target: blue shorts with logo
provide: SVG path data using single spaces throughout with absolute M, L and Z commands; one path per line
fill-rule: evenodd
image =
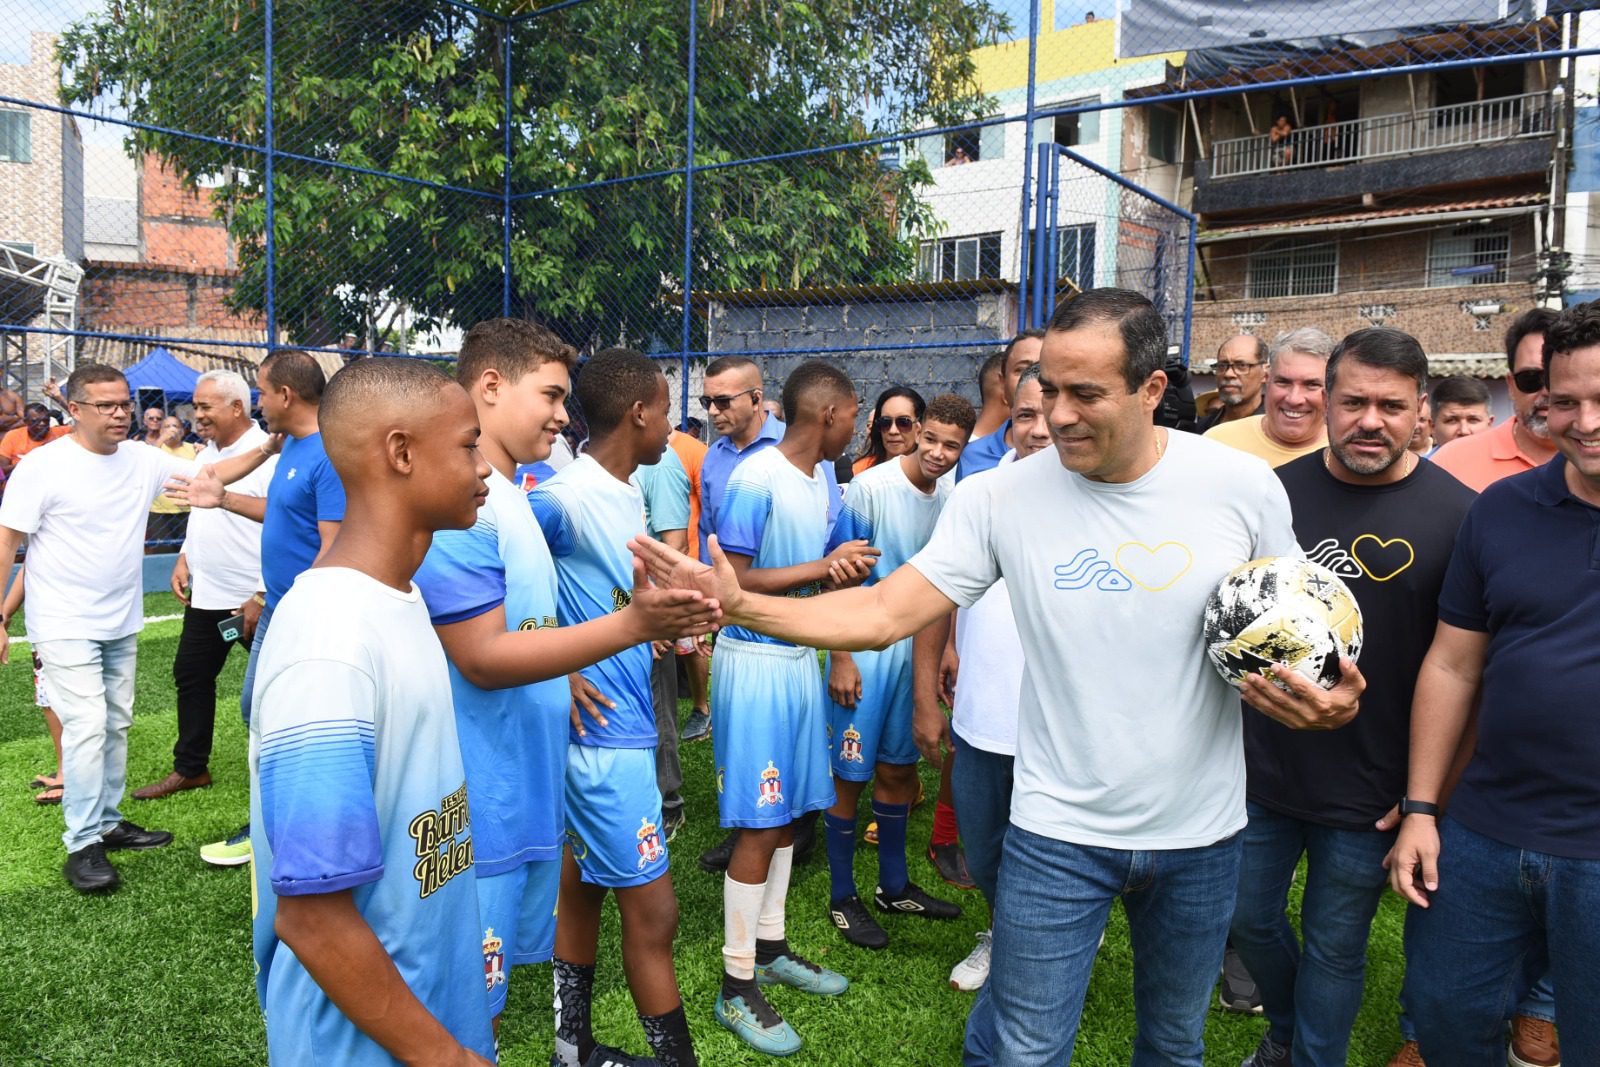
M 913 708 L 911 642 L 907 638 L 882 651 L 869 651 L 852 654 L 861 678 L 861 695 L 854 708 L 846 708 L 828 699 L 830 753 L 833 773 L 843 780 L 862 782 L 872 779 L 875 763 L 908 765 L 916 763 L 919 757 L 912 733 L 912 712 Z
M 831 807 L 835 798 L 828 756 L 824 687 L 815 649 L 747 641 L 722 635 L 717 642 L 711 698 L 712 732 L 721 823 L 724 827 L 768 828 L 785 825 L 807 812 Z
M 499 1016 L 505 1005 L 510 968 L 515 965 L 548 962 L 553 956 L 561 861 L 557 859 L 525 863 L 498 875 L 478 878 L 477 886 L 484 937 L 485 972 L 491 1015 Z
M 610 888 L 623 888 L 646 884 L 668 872 L 666 840 L 661 830 L 662 816 L 661 797 L 657 785 L 654 748 L 614 748 L 569 744 L 565 791 L 567 840 L 584 882 Z

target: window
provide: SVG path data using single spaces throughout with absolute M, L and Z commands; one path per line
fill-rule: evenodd
M 1337 270 L 1337 245 L 1331 242 L 1306 243 L 1290 238 L 1271 242 L 1249 255 L 1247 273 L 1247 296 L 1253 299 L 1332 294 L 1336 292 Z
M 937 282 L 966 281 L 981 278 L 996 278 L 1000 276 L 1001 242 L 1000 233 L 991 233 L 923 242 L 919 251 L 919 267 L 923 280 Z
M 922 136 L 917 139 L 917 151 L 930 169 L 1003 158 L 1006 125 L 993 125 L 969 130 L 963 130 L 943 135 Z
M 31 114 L 23 111 L 0 110 L 0 162 L 31 163 Z
M 1427 287 L 1450 287 L 1502 283 L 1508 280 L 1510 241 L 1509 229 L 1502 225 L 1473 224 L 1434 231 L 1429 245 Z
M 1034 135 L 1035 143 L 1053 143 L 1067 147 L 1074 147 L 1096 143 L 1099 138 L 1099 113 L 1093 111 L 1047 117 L 1036 121 Z M 1096 105 L 1100 102 L 1096 96 L 1082 99 L 1066 101 L 1047 106 L 1075 107 Z
M 1092 224 L 1068 226 L 1058 226 L 1056 233 L 1056 278 L 1058 283 L 1069 283 L 1082 291 L 1096 286 L 1096 227 Z M 1030 265 L 1035 231 L 1029 229 L 1022 255 Z
M 1145 109 L 1147 128 L 1147 152 L 1150 159 L 1162 162 L 1177 162 L 1179 144 L 1183 118 L 1182 113 L 1166 107 L 1154 106 Z

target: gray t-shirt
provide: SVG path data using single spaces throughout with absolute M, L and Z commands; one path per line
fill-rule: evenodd
M 1026 659 L 1022 683 L 1011 819 L 1016 826 L 1056 840 L 1120 849 L 1173 849 L 1203 846 L 1234 834 L 1245 825 L 1245 778 L 1239 698 L 1207 661 L 1201 632 L 1204 603 L 1224 575 L 1243 562 L 1266 556 L 1298 554 L 1287 496 L 1269 467 L 1258 458 L 1192 435 L 1173 431 L 1160 461 L 1138 481 L 1100 484 L 1065 470 L 1053 448 L 958 485 L 928 546 L 909 563 L 961 607 L 971 606 L 996 579 L 1005 578 Z

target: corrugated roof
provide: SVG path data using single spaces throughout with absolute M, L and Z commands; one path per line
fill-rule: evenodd
M 1546 196 L 1542 193 L 1527 193 L 1511 196 L 1341 213 L 1286 220 L 1276 220 L 1232 226 L 1209 227 L 1201 230 L 1200 239 L 1220 239 L 1227 236 L 1247 234 L 1270 230 L 1276 231 L 1325 226 L 1333 224 L 1355 225 L 1392 220 L 1536 206 L 1545 202 Z

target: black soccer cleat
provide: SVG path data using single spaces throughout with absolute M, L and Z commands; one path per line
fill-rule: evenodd
M 888 935 L 868 911 L 858 895 L 852 895 L 830 904 L 830 919 L 849 942 L 860 947 L 875 950 L 884 949 L 889 943 Z
M 874 899 L 875 905 L 881 912 L 914 915 L 925 919 L 946 920 L 958 918 L 963 910 L 957 905 L 931 896 L 909 881 L 904 890 L 893 897 L 885 893 L 881 886 L 875 890 Z
M 730 863 L 734 847 L 738 839 L 739 830 L 735 827 L 725 837 L 722 842 L 708 849 L 700 855 L 698 862 L 701 868 L 708 873 L 721 873 L 726 871 Z

